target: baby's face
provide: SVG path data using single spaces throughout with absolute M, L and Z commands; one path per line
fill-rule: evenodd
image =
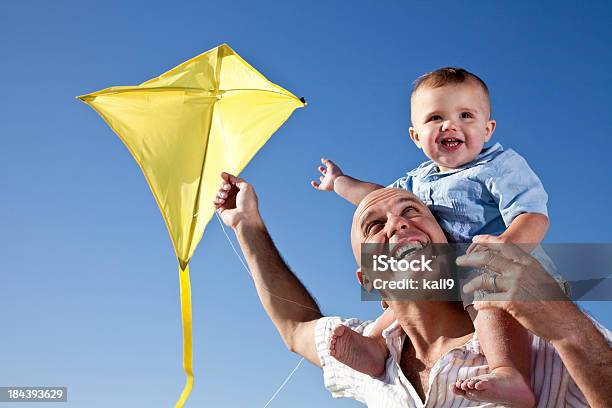
M 435 162 L 442 171 L 447 171 L 461 166 L 473 160 L 481 151 L 484 145 L 491 137 L 496 125 L 495 121 L 490 119 L 490 114 L 486 96 L 483 89 L 471 79 L 462 83 L 435 88 L 424 87 L 414 94 L 411 103 L 411 115 L 413 127 L 410 128 L 410 135 L 415 144 L 424 151 L 425 155 Z

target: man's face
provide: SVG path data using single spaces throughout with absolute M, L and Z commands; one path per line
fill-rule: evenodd
M 473 80 L 468 80 L 462 83 L 435 88 L 425 87 L 417 91 L 413 96 L 411 103 L 412 122 L 414 126 L 410 128 L 410 135 L 415 144 L 424 151 L 425 155 L 435 162 L 442 172 L 459 167 L 473 160 L 481 151 L 484 145 L 491 137 L 496 125 L 495 121 L 489 118 L 490 114 L 486 96 L 482 87 Z
M 354 215 L 351 235 L 351 239 L 354 253 L 358 262 L 360 262 L 361 254 L 361 243 L 393 244 L 397 247 L 402 246 L 396 244 L 418 244 L 423 247 L 431 243 L 446 243 L 447 240 L 442 230 L 428 208 L 413 194 L 405 190 L 388 188 L 377 190 L 369 194 L 359 205 Z
M 369 194 L 359 205 L 354 215 L 351 234 L 351 241 L 357 262 L 361 265 L 361 256 L 362 244 L 379 244 L 364 249 L 367 257 L 369 252 L 384 254 L 386 244 L 392 258 L 407 260 L 420 258 L 423 254 L 430 261 L 431 270 L 425 275 L 421 272 L 399 271 L 389 270 L 383 273 L 371 268 L 371 265 L 362 265 L 364 269 L 358 276 L 361 283 L 366 275 L 369 282 L 376 282 L 377 278 L 394 281 L 426 277 L 431 279 L 448 278 L 448 260 L 445 253 L 440 251 L 440 246 L 434 246 L 429 244 L 446 244 L 447 240 L 440 226 L 427 207 L 414 195 L 406 190 L 385 188 L 377 190 Z M 424 288 L 407 293 L 402 289 L 377 289 L 393 310 L 407 301 L 428 300 L 441 300 L 441 291 Z

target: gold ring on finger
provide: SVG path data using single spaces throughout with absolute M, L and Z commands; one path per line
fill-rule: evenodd
M 494 293 L 498 292 L 498 289 L 496 285 L 497 274 L 495 273 L 489 273 L 488 277 L 489 279 L 489 287 L 492 293 Z

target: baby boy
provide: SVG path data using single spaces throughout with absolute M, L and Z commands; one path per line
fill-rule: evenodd
M 548 229 L 547 206 L 547 195 L 539 179 L 519 154 L 498 144 L 485 148 L 496 127 L 496 121 L 492 119 L 488 88 L 479 77 L 461 68 L 442 68 L 418 77 L 411 94 L 411 118 L 410 137 L 417 147 L 430 159 L 396 181 L 390 186 L 409 190 L 419 197 L 431 210 L 448 236 L 450 242 L 485 242 L 494 235 L 504 242 L 519 244 L 533 251 L 536 258 L 547 259 L 538 245 Z M 532 407 L 536 401 L 529 385 L 529 360 L 527 332 L 512 318 L 500 310 L 486 309 L 479 312 L 468 306 L 482 348 L 489 365 L 489 373 L 451 385 L 453 391 L 470 399 L 495 402 L 520 407 Z M 330 341 L 330 353 L 340 361 L 359 371 L 377 377 L 383 372 L 388 351 L 382 338 L 382 331 L 394 321 L 393 313 L 388 309 L 378 320 L 369 336 L 361 336 L 342 326 L 336 329 Z M 320 182 L 310 182 L 316 189 L 335 192 L 356 205 L 371 191 L 382 186 L 358 180 L 344 174 L 331 160 L 322 159 Z

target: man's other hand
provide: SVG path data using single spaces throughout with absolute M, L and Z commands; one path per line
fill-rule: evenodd
M 560 285 L 542 266 L 536 259 L 516 245 L 507 243 L 496 237 L 478 240 L 479 249 L 456 259 L 457 266 L 479 268 L 485 271 L 481 276 L 476 276 L 464 285 L 463 289 L 467 294 L 482 290 L 488 291 L 474 302 L 475 309 L 498 308 L 506 311 L 525 327 L 537 335 L 551 341 L 561 338 L 567 334 L 567 314 L 562 313 L 575 307 L 562 290 Z
M 221 175 L 222 181 L 214 202 L 214 206 L 224 223 L 235 230 L 239 225 L 247 223 L 262 223 L 258 209 L 258 201 L 256 193 L 251 185 L 242 179 L 231 174 L 224 172 Z

